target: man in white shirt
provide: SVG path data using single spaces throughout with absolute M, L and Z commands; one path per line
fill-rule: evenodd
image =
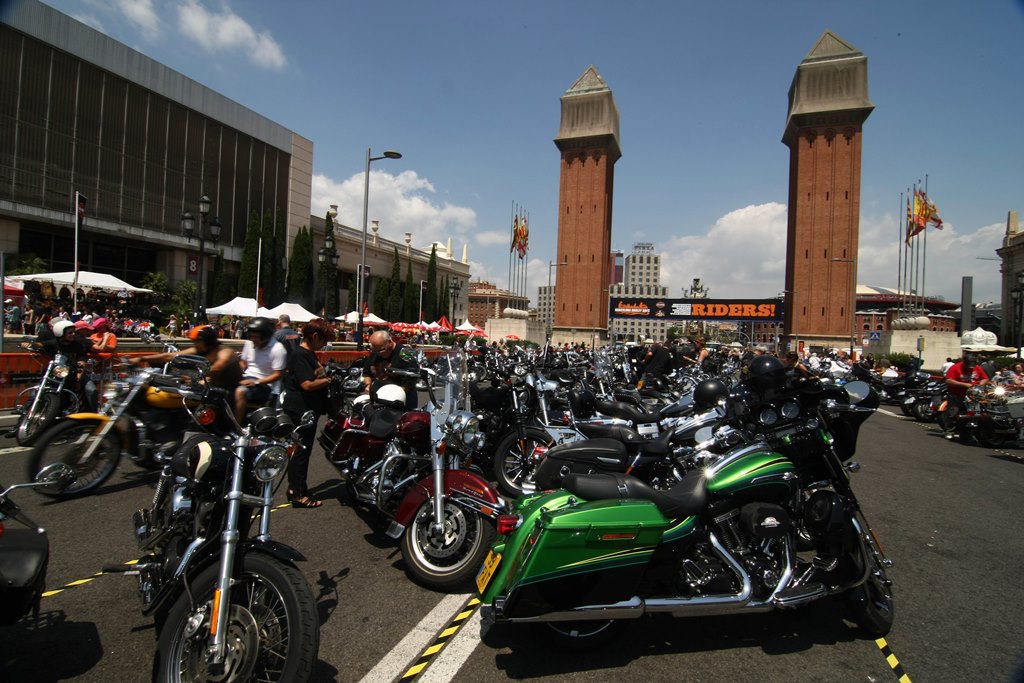
M 248 340 L 244 344 L 240 357 L 243 374 L 240 384 L 235 393 L 235 413 L 239 422 L 243 422 L 248 402 L 265 403 L 270 397 L 284 373 L 287 360 L 287 353 L 285 347 L 273 339 L 275 328 L 274 322 L 266 318 L 254 318 L 247 327 Z

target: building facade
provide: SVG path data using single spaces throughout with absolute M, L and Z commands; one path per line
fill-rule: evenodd
M 191 212 L 199 223 L 199 199 L 206 194 L 211 200 L 210 218 L 217 217 L 223 226 L 218 245 L 230 268 L 237 269 L 252 212 L 284 224 L 289 248 L 299 227 L 309 222 L 313 144 L 307 139 L 36 0 L 23 0 L 6 8 L 0 28 L 0 251 L 40 256 L 54 272 L 74 269 L 73 198 L 76 191 L 87 197 L 84 231 L 79 237 L 80 268 L 112 274 L 136 285 L 147 271 L 164 271 L 172 282 L 198 278 L 200 267 L 210 276 L 213 258 L 198 259 L 197 245 L 182 237 L 182 213 Z
M 612 91 L 591 65 L 561 98 L 561 125 L 555 143 L 561 153 L 557 253 L 557 261 L 560 265 L 555 300 L 553 342 L 590 343 L 607 335 L 609 285 L 613 264 L 611 257 L 612 203 L 614 180 L 614 165 L 621 155 L 619 144 L 619 115 Z
M 789 191 L 786 278 L 787 303 L 792 296 L 795 306 L 785 306 L 785 336 L 792 342 L 797 334 L 800 340 L 813 345 L 841 345 L 845 337 L 848 343 L 852 321 L 859 229 L 862 126 L 874 107 L 868 96 L 867 57 L 830 31 L 825 31 L 798 67 L 789 91 L 789 108 L 783 142 L 790 149 L 790 184 Z
M 612 284 L 609 289 L 612 297 L 626 299 L 630 298 L 669 297 L 668 288 L 661 285 L 660 281 L 662 256 L 656 252 L 653 243 L 635 243 L 631 253 L 625 256 L 622 270 L 623 280 L 621 284 Z M 612 340 L 641 342 L 648 338 L 658 341 L 665 341 L 670 323 L 658 318 L 612 318 L 609 322 L 609 335 Z
M 1024 345 L 1024 287 L 1024 233 L 1020 232 L 1018 211 L 1008 211 L 1006 228 L 1002 246 L 996 250 L 1001 262 L 1001 306 L 1002 318 L 999 337 L 1000 343 L 1007 346 Z
M 379 277 L 390 278 L 397 249 L 401 281 L 405 282 L 407 265 L 411 263 L 413 285 L 418 286 L 427 279 L 431 250 L 435 250 L 436 272 L 436 283 L 439 290 L 444 279 L 448 279 L 451 299 L 443 309 L 450 311 L 449 318 L 451 323 L 458 326 L 468 315 L 468 284 L 469 278 L 468 245 L 463 245 L 461 258 L 456 258 L 450 239 L 447 244 L 434 243 L 419 247 L 413 246 L 414 233 L 406 233 L 402 241 L 390 240 L 380 235 L 380 222 L 374 219 L 368 229 L 366 252 L 368 271 L 366 300 L 371 308 Z M 350 291 L 357 291 L 358 265 L 361 259 L 362 230 L 334 222 L 335 249 L 338 255 L 338 300 L 347 313 Z M 325 239 L 325 218 L 310 215 L 307 220 L 313 236 L 314 254 L 323 246 Z M 323 300 L 322 284 L 318 282 L 316 286 L 318 300 Z
M 506 317 L 506 309 L 513 309 L 517 312 L 523 312 L 517 318 L 525 319 L 528 314 L 529 298 L 500 288 L 490 282 L 482 281 L 469 282 L 468 297 L 468 320 L 473 324 L 483 329 L 489 319 L 498 319 Z

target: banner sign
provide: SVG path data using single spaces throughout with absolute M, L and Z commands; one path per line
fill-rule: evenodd
M 738 321 L 774 322 L 783 320 L 782 302 L 778 299 L 670 299 L 648 298 L 611 298 L 609 316 L 616 319 L 646 319 Z

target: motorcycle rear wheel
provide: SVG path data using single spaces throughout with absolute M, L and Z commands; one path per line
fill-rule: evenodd
M 930 404 L 922 401 L 918 401 L 913 405 L 912 410 L 913 416 L 917 421 L 924 422 L 931 422 L 936 419 L 930 408 Z
M 516 430 L 508 433 L 496 447 L 492 458 L 494 479 L 501 494 L 512 499 L 522 497 L 524 493 L 523 484 L 532 482 L 533 473 L 537 464 L 533 458 L 533 454 L 538 447 L 550 448 L 554 443 L 549 434 L 540 428 L 528 427 L 525 431 L 525 436 L 521 443 Z
M 31 446 L 35 441 L 48 427 L 54 423 L 60 413 L 61 403 L 59 395 L 47 392 L 40 396 L 35 410 L 22 415 L 18 423 L 15 433 L 16 442 L 21 446 Z M 34 400 L 34 396 L 29 399 L 29 404 Z
M 422 504 L 402 537 L 401 549 L 407 572 L 413 581 L 424 587 L 440 591 L 448 591 L 460 586 L 474 577 L 481 566 L 495 534 L 494 526 L 481 515 L 446 500 L 444 504 L 444 533 L 442 538 L 435 537 L 430 528 L 433 520 L 433 500 L 429 499 Z
M 997 432 L 991 425 L 981 425 L 975 432 L 975 437 L 980 445 L 986 448 L 996 449 L 1001 448 L 1007 443 L 1008 437 L 1006 434 Z
M 215 679 L 225 681 L 265 680 L 290 682 L 310 680 L 317 657 L 319 641 L 319 621 L 313 596 L 308 583 L 300 571 L 271 557 L 256 553 L 242 555 L 237 567 L 238 575 L 232 587 L 228 624 L 229 651 L 224 674 Z M 209 622 L 214 590 L 218 578 L 219 564 L 215 563 L 203 571 L 189 585 L 197 605 L 206 606 L 206 614 L 192 635 L 185 635 L 193 614 L 187 594 L 183 593 L 169 611 L 160 631 L 155 680 L 166 682 L 214 680 L 206 671 L 206 648 L 210 645 Z
M 116 430 L 108 431 L 88 461 L 82 461 L 81 456 L 88 444 L 95 438 L 94 434 L 103 424 L 101 420 L 69 420 L 58 423 L 42 434 L 33 448 L 27 463 L 27 475 L 32 480 L 40 470 L 50 464 L 60 462 L 67 464 L 75 471 L 76 479 L 69 487 L 59 492 L 39 488 L 35 490 L 44 495 L 57 498 L 70 498 L 86 494 L 103 484 L 111 475 L 115 469 L 121 454 L 121 447 Z

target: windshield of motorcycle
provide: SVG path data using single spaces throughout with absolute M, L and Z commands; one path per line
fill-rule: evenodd
M 457 343 L 435 358 L 434 369 L 436 373 L 435 390 L 440 389 L 442 393 L 436 397 L 441 405 L 432 409 L 432 435 L 435 440 L 441 438 L 440 427 L 444 425 L 451 414 L 460 410 L 471 410 L 467 379 L 468 370 L 468 357 L 466 351 Z

